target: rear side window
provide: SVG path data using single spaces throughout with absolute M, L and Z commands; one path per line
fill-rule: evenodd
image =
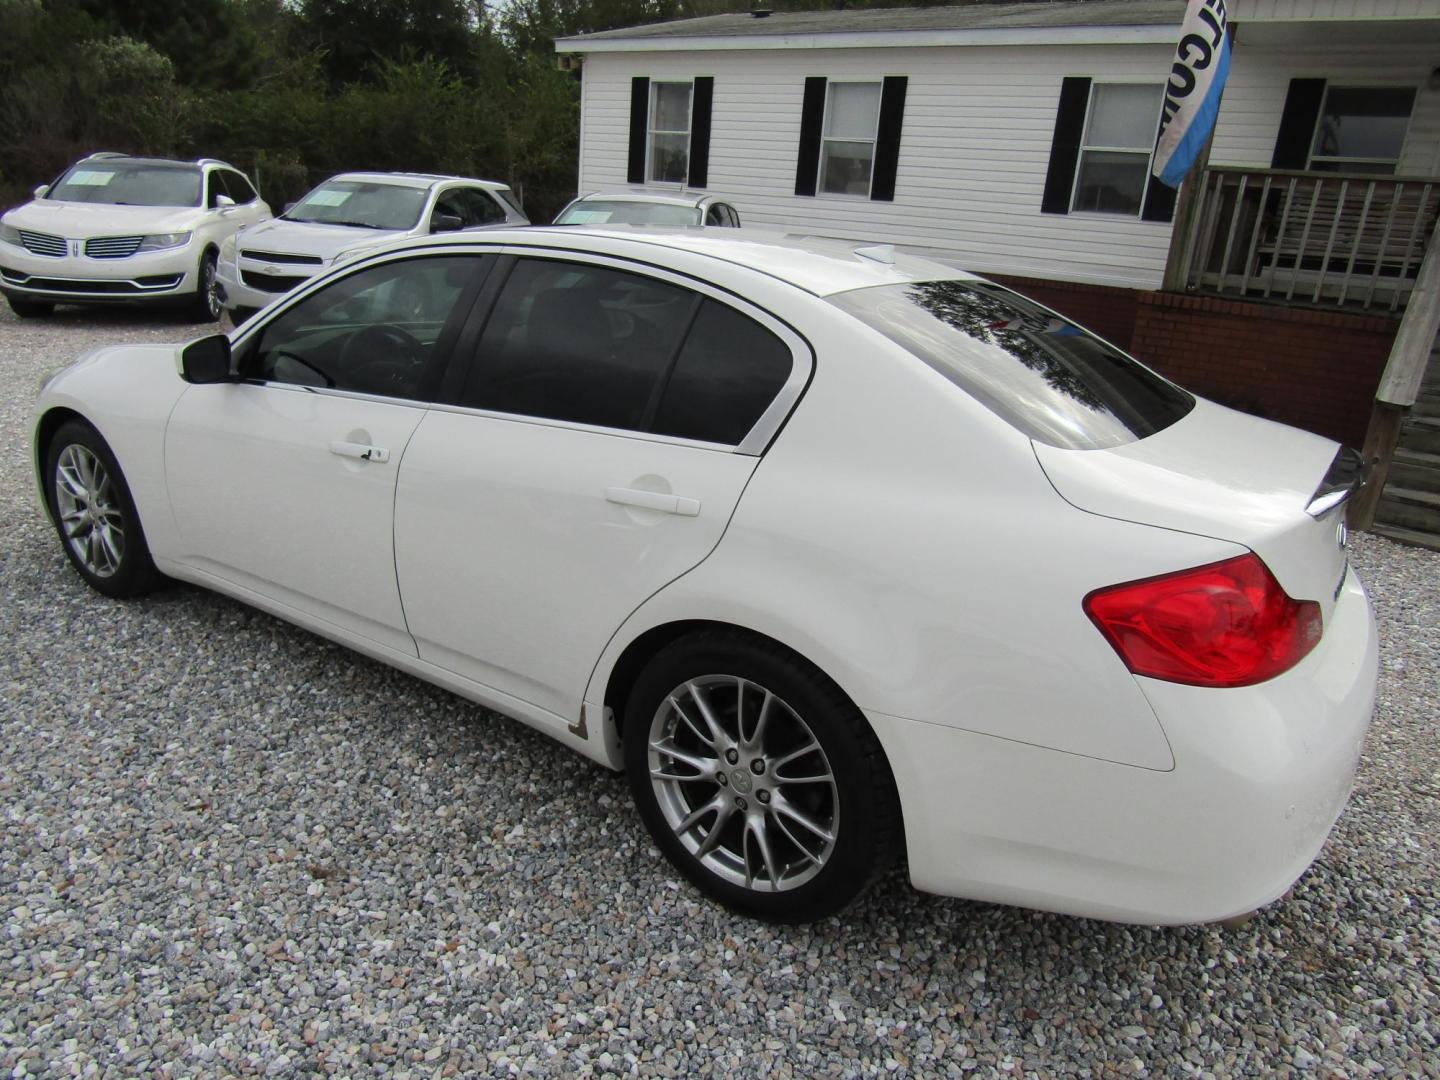
M 748 317 L 714 300 L 706 299 L 685 342 L 660 403 L 653 429 L 657 433 L 718 443 L 739 444 L 789 378 L 793 362 L 790 350 L 778 337 Z
M 830 297 L 830 301 L 907 349 L 1029 437 L 1052 446 L 1075 449 L 1109 448 L 1144 438 L 1175 423 L 1193 408 L 1195 398 L 1095 336 L 1006 288 L 978 281 L 938 281 L 858 289 Z

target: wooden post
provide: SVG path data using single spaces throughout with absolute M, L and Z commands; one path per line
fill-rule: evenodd
M 1194 219 L 1200 208 L 1200 192 L 1203 188 L 1213 140 L 1212 132 L 1182 183 L 1178 197 L 1162 284 L 1164 291 L 1185 291 L 1190 259 L 1189 239 Z
M 1431 237 L 1376 393 L 1363 453 L 1369 471 L 1365 484 L 1350 503 L 1347 521 L 1352 528 L 1366 530 L 1373 524 L 1375 509 L 1383 491 L 1403 420 L 1415 403 L 1440 324 L 1440 222 Z

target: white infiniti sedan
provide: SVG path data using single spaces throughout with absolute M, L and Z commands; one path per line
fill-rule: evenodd
M 815 918 L 840 909 L 899 856 L 921 890 L 1108 919 L 1173 924 L 1234 918 L 1278 898 L 1312 862 L 1345 803 L 1375 697 L 1377 640 L 1367 597 L 1347 562 L 1341 504 L 1358 478 L 1355 456 L 1330 441 L 1198 400 L 1075 325 L 999 286 L 890 251 L 727 231 L 549 228 L 438 236 L 391 245 L 315 278 L 226 338 L 98 349 L 52 378 L 41 393 L 32 428 L 40 494 L 74 568 L 107 596 L 134 597 L 166 575 L 222 591 L 523 721 L 628 776 L 640 814 L 663 851 L 699 889 L 743 912 L 783 921 Z

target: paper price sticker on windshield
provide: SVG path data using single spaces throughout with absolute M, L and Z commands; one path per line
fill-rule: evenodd
M 66 182 L 79 186 L 104 186 L 109 184 L 115 175 L 114 171 L 90 171 L 83 170 L 74 172 Z
M 346 190 L 328 190 L 313 193 L 305 202 L 310 205 L 327 206 L 332 207 L 339 206 L 346 202 L 351 196 L 353 192 Z

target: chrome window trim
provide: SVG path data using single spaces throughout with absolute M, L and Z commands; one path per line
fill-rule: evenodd
M 736 453 L 738 449 L 730 445 L 663 435 L 624 428 L 614 428 L 535 416 L 519 413 L 509 413 L 451 404 L 435 403 L 427 407 L 429 411 L 471 416 L 478 418 L 555 428 L 583 433 L 595 434 L 729 454 Z
M 339 388 L 310 386 L 303 384 L 256 378 L 247 378 L 240 381 L 235 385 L 302 393 L 380 404 L 395 405 L 427 412 L 434 406 L 423 400 L 393 397 L 346 390 Z

